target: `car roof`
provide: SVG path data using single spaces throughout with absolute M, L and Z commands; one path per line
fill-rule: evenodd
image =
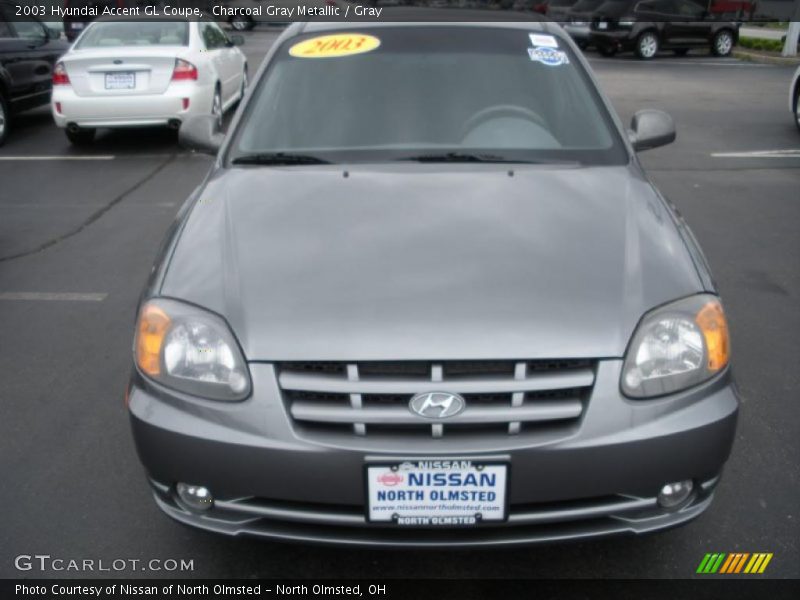
M 420 28 L 434 26 L 446 26 L 470 28 L 499 28 L 528 31 L 532 30 L 565 35 L 559 25 L 546 20 L 540 15 L 529 16 L 518 13 L 520 19 L 512 21 L 507 19 L 515 14 L 505 12 L 501 15 L 496 14 L 502 11 L 459 10 L 413 9 L 407 10 L 399 8 L 391 13 L 392 18 L 409 18 L 409 21 L 390 21 L 368 22 L 351 21 L 346 23 L 327 21 L 309 21 L 303 24 L 301 29 L 302 33 L 321 32 L 344 29 L 379 29 L 389 27 L 398 28 Z M 456 21 L 452 20 L 456 11 L 462 20 Z M 485 20 L 490 16 L 496 16 L 498 20 Z M 471 16 L 476 20 L 468 20 Z

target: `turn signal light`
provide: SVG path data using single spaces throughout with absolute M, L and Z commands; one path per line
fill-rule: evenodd
M 187 61 L 180 59 L 176 59 L 175 65 L 172 77 L 172 81 L 181 81 L 192 80 L 196 81 L 198 78 L 198 72 L 195 66 Z
M 727 322 L 721 304 L 715 300 L 705 304 L 697 314 L 695 321 L 703 333 L 708 351 L 708 370 L 714 372 L 721 370 L 728 364 L 730 355 L 729 334 Z
M 165 312 L 156 306 L 149 304 L 142 309 L 139 319 L 135 348 L 137 365 L 141 371 L 150 376 L 156 376 L 160 374 L 160 357 L 164 339 L 170 324 L 170 319 Z
M 60 62 L 55 65 L 53 72 L 52 81 L 52 85 L 69 85 L 70 81 L 65 68 L 63 62 Z

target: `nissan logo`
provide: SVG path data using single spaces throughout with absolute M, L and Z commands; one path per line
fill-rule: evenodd
M 420 416 L 433 419 L 442 419 L 452 417 L 460 413 L 465 409 L 466 405 L 464 398 L 461 395 L 444 392 L 428 392 L 415 395 L 410 401 L 409 409 L 414 413 Z

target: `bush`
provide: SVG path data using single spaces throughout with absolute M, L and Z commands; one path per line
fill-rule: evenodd
M 739 46 L 749 49 L 763 51 L 775 52 L 780 53 L 783 48 L 783 43 L 779 40 L 758 39 L 756 38 L 740 37 L 739 42 Z

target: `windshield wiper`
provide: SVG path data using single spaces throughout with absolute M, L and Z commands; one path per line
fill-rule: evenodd
M 232 164 L 243 165 L 304 165 L 331 164 L 330 161 L 311 155 L 278 152 L 274 153 L 259 153 L 242 155 L 232 160 Z
M 520 159 L 516 159 L 490 154 L 476 154 L 468 153 L 448 152 L 439 154 L 426 154 L 404 157 L 397 160 L 404 161 L 413 161 L 427 163 L 440 163 L 444 162 L 457 163 L 517 163 L 536 164 L 536 161 L 531 161 Z

